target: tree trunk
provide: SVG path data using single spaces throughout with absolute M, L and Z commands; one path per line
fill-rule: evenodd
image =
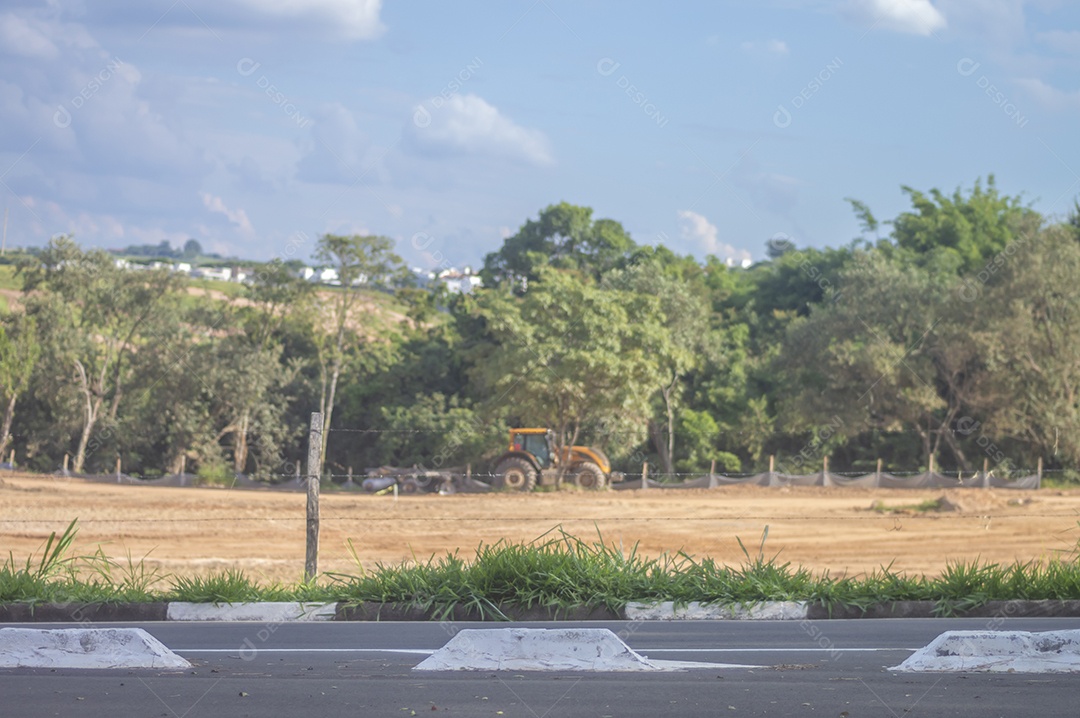
M 654 420 L 647 421 L 647 430 L 651 441 L 656 448 L 659 458 L 659 462 L 662 467 L 665 474 L 670 474 L 674 473 L 671 457 L 668 453 L 669 444 L 664 435 L 664 425 Z
M 85 417 L 84 424 L 73 465 L 73 471 L 77 474 L 83 472 L 87 448 L 91 434 L 96 423 L 102 402 L 101 397 L 95 397 L 85 370 L 81 362 L 75 362 L 85 399 Z
M 323 423 L 323 429 L 321 437 L 321 462 L 319 468 L 319 475 L 322 476 L 326 462 L 326 451 L 329 433 L 330 433 L 333 410 L 336 394 L 336 388 L 341 370 L 340 357 L 334 364 L 330 379 L 328 394 L 325 407 L 323 413 L 324 418 Z
M 675 417 L 673 399 L 673 394 L 677 377 L 673 377 L 672 382 L 662 390 L 662 394 L 665 405 L 667 420 L 667 441 L 666 452 L 661 452 L 661 457 L 665 472 L 666 474 L 675 474 L 674 465 L 675 433 L 674 427 Z
M 557 447 L 560 459 L 557 472 L 556 481 L 556 487 L 561 487 L 565 474 L 570 462 L 572 450 L 577 441 L 580 429 L 580 425 L 575 423 L 572 435 L 569 443 L 562 446 Z M 560 430 L 560 442 L 565 441 L 565 432 Z
M 18 394 L 13 392 L 8 402 L 4 415 L 2 427 L 0 427 L 0 460 L 2 460 L 6 453 L 9 445 L 13 441 L 10 433 Z
M 245 409 L 241 416 L 238 428 L 235 434 L 234 449 L 234 473 L 243 473 L 247 463 L 248 453 L 248 431 L 250 420 L 250 411 Z

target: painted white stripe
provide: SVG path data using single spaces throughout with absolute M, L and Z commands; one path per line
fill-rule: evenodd
M 873 652 L 904 651 L 913 652 L 919 649 L 900 647 L 883 647 L 881 648 L 693 648 L 639 649 L 643 652 L 656 653 L 734 653 L 757 652 L 761 653 L 782 652 L 821 652 L 825 653 L 844 652 Z
M 434 653 L 436 649 L 402 649 L 380 648 L 259 648 L 253 649 L 246 647 L 231 649 L 196 649 L 172 648 L 175 653 L 213 653 L 234 654 L 258 652 L 263 653 L 393 653 L 427 655 Z
M 833 653 L 838 652 L 889 652 L 902 651 L 913 652 L 919 649 L 900 647 L 884 647 L 880 648 L 836 648 L 832 649 L 816 648 L 646 648 L 635 649 L 643 653 L 764 653 L 811 652 Z M 258 652 L 273 653 L 394 653 L 424 655 L 429 655 L 439 649 L 360 648 L 258 648 Z M 176 653 L 213 653 L 238 654 L 243 649 L 196 649 L 172 648 Z

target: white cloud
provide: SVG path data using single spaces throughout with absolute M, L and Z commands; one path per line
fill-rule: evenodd
M 1037 101 L 1045 107 L 1052 110 L 1063 110 L 1080 109 L 1080 90 L 1066 91 L 1053 86 L 1037 78 L 1023 78 L 1015 82 Z
M 369 168 L 365 160 L 369 145 L 367 138 L 359 127 L 355 117 L 351 111 L 339 103 L 333 103 L 319 108 L 314 114 L 311 135 L 312 142 L 298 164 L 297 177 L 303 181 L 354 184 L 362 179 Z
M 212 195 L 201 191 L 200 196 L 204 205 L 209 211 L 224 215 L 241 232 L 248 235 L 254 234 L 254 230 L 245 210 L 243 209 L 232 210 L 227 207 L 221 197 Z
M 748 251 L 735 248 L 729 244 L 721 242 L 718 236 L 718 228 L 704 216 L 690 210 L 678 210 L 677 215 L 680 226 L 680 233 L 683 239 L 695 244 L 702 252 L 722 258 L 731 258 L 739 260 L 751 260 L 751 255 Z
M 520 126 L 505 116 L 496 108 L 476 94 L 454 95 L 439 108 L 417 107 L 412 122 L 406 127 L 406 135 L 410 146 L 425 153 L 485 155 L 520 160 L 538 166 L 546 166 L 554 163 L 548 139 L 542 132 Z
M 761 53 L 779 56 L 788 55 L 789 49 L 785 41 L 777 39 L 771 39 L 763 42 L 746 41 L 741 44 L 741 49 L 750 53 Z
M 1056 30 L 1047 32 L 1039 33 L 1036 36 L 1039 42 L 1057 51 L 1068 54 L 1080 54 L 1080 31 L 1064 31 Z
M 382 0 L 231 0 L 231 2 L 257 13 L 288 21 L 311 21 L 333 28 L 347 39 L 360 40 L 376 39 L 386 30 L 379 17 Z M 221 0 L 208 0 L 197 4 L 211 6 L 216 5 Z
M 904 33 L 926 36 L 945 28 L 947 24 L 945 17 L 929 0 L 849 0 L 846 11 L 861 23 L 874 27 L 878 27 Z
M 755 156 L 751 153 L 744 154 L 730 173 L 732 183 L 747 192 L 754 207 L 776 215 L 791 219 L 798 201 L 801 182 L 795 177 L 763 169 Z
M 37 23 L 28 17 L 19 16 L 9 12 L 0 17 L 0 51 L 33 59 L 54 59 L 59 53 L 57 46 L 37 27 Z

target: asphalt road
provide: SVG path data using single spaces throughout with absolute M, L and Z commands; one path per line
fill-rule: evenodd
M 551 628 L 557 624 L 387 623 L 153 623 L 140 625 L 168 646 L 197 665 L 189 672 L 90 670 L 0 669 L 0 717 L 59 716 L 196 718 L 200 716 L 294 717 L 451 715 L 547 718 L 623 716 L 829 716 L 838 718 L 940 716 L 1080 716 L 1080 675 L 900 674 L 887 670 L 947 629 L 987 629 L 989 619 L 885 620 L 790 622 L 613 622 L 560 624 L 610 628 L 639 652 L 654 658 L 756 665 L 753 669 L 727 668 L 651 674 L 464 672 L 415 674 L 411 668 L 462 628 L 517 626 Z M 1062 630 L 1080 627 L 1078 619 L 1008 619 L 990 626 L 1002 630 Z M 70 627 L 75 624 L 33 624 L 40 628 Z

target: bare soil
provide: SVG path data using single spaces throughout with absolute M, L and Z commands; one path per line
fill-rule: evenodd
M 583 539 L 605 541 L 652 556 L 680 551 L 734 565 L 745 560 L 736 536 L 754 553 L 767 526 L 766 556 L 836 575 L 859 575 L 890 564 L 894 570 L 932 575 L 941 571 L 949 561 L 978 559 L 1007 563 L 1074 554 L 1080 537 L 1080 490 L 1019 491 L 971 489 L 917 490 L 793 487 L 781 489 L 739 486 L 716 489 L 537 493 L 530 494 L 382 496 L 324 491 L 322 499 L 320 571 L 358 572 L 345 544 L 350 538 L 366 568 L 456 551 L 469 558 L 480 543 L 531 541 L 559 527 Z M 196 574 L 235 567 L 268 581 L 294 582 L 302 576 L 305 551 L 305 495 L 270 491 L 123 486 L 44 476 L 5 473 L 0 484 L 0 556 L 11 552 L 19 562 L 40 549 L 51 531 L 61 532 L 72 519 L 79 519 L 78 553 L 89 554 L 101 544 L 108 556 L 122 560 L 129 554 L 166 573 Z M 921 502 L 943 498 L 943 511 L 915 511 Z

